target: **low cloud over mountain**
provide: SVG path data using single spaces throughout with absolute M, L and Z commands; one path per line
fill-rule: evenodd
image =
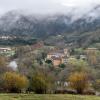
M 84 37 L 87 36 L 89 37 L 94 36 L 93 32 L 99 29 L 100 29 L 100 7 L 99 0 L 95 0 L 93 3 L 91 0 L 87 0 L 87 2 L 86 4 L 86 0 L 85 0 L 81 2 L 79 0 L 75 3 L 76 0 L 72 0 L 69 2 L 68 2 L 64 0 L 52 1 L 53 0 L 49 1 L 50 5 L 53 3 L 53 4 L 61 5 L 60 9 L 59 7 L 60 10 L 57 9 L 57 6 L 55 6 L 55 10 L 52 6 L 52 9 L 53 11 L 46 13 L 46 11 L 45 10 L 38 12 L 37 9 L 32 10 L 32 8 L 30 12 L 23 10 L 18 10 L 20 9 L 8 11 L 7 13 L 3 14 L 2 15 L 0 18 L 0 35 L 4 35 L 21 36 L 30 36 L 38 38 L 43 38 L 41 39 L 47 38 L 53 36 L 62 35 L 66 35 L 68 39 L 73 40 L 81 40 L 80 36 Z M 99 30 L 96 35 L 97 36 L 98 34 L 98 40 L 99 38 Z M 89 36 L 87 32 L 92 32 Z M 48 0 L 47 0 L 45 4 L 43 5 L 48 4 Z M 36 10 L 37 13 L 34 12 L 34 10 Z M 50 7 L 49 12 L 51 9 Z M 43 6 L 39 5 L 41 6 L 40 8 Z M 84 33 L 85 35 L 85 36 L 83 35 Z M 17 6 L 17 1 L 16 4 Z M 51 1 L 52 3 L 50 3 Z M 91 7 L 90 5 L 91 3 Z M 44 7 L 46 7 L 45 5 Z M 61 2 L 62 1 L 64 2 Z M 58 11 L 60 12 L 57 12 Z M 72 38 L 69 38 L 70 37 Z M 76 38 L 73 38 L 74 37 Z

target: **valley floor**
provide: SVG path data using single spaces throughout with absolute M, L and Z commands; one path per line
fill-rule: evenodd
M 63 95 L 59 94 L 55 95 L 52 94 L 52 95 L 47 94 L 45 95 L 29 94 L 0 94 L 0 100 L 100 100 L 100 97 L 94 96 L 86 96 L 72 95 Z

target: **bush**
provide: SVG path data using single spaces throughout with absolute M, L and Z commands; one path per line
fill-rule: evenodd
M 26 89 L 28 85 L 28 81 L 26 77 L 19 74 L 17 74 L 13 72 L 7 72 L 3 75 L 4 87 L 7 92 L 13 92 L 18 93 L 16 92 L 21 92 L 21 90 Z

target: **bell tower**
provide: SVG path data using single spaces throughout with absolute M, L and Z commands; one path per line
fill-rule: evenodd
M 68 57 L 69 57 L 69 51 L 66 47 L 64 50 L 64 54 Z

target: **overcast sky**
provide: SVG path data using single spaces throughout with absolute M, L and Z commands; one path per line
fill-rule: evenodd
M 19 9 L 22 10 L 26 11 L 26 10 L 33 13 L 56 13 L 61 12 L 61 13 L 65 12 L 67 13 L 73 10 L 74 13 L 83 13 L 92 9 L 92 7 L 93 7 L 98 4 L 100 4 L 100 0 L 0 0 L 0 14 L 2 14 L 8 11 L 13 10 Z

